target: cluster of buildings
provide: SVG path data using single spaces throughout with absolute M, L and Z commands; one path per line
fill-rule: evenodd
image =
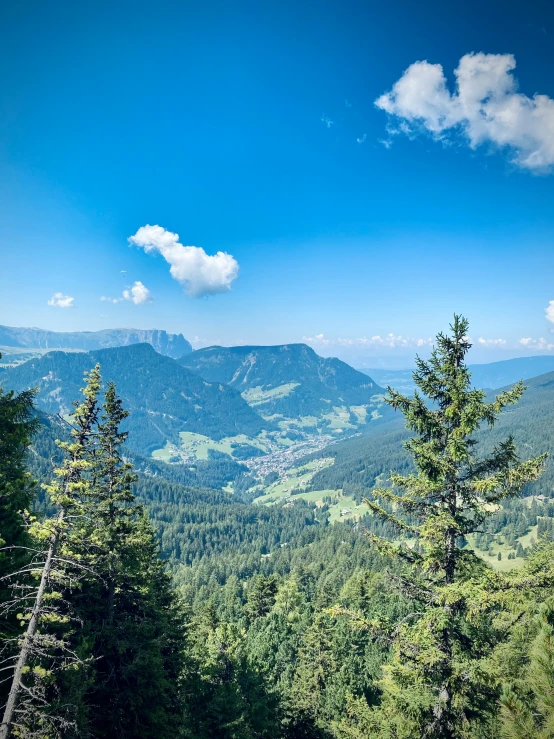
M 244 462 L 250 471 L 259 477 L 264 477 L 273 472 L 277 473 L 282 482 L 287 480 L 287 471 L 300 459 L 308 455 L 321 450 L 334 441 L 333 437 L 325 435 L 309 438 L 311 439 L 301 441 L 283 449 L 276 450 L 267 455 L 252 458 Z M 323 467 L 325 462 L 322 460 L 317 460 Z

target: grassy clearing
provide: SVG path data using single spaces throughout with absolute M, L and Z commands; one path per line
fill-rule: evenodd
M 181 441 L 181 448 L 185 455 L 194 455 L 197 459 L 204 460 L 208 459 L 210 449 L 216 450 L 232 456 L 233 448 L 232 444 L 246 444 L 258 448 L 264 452 L 268 451 L 267 443 L 259 439 L 254 439 L 242 434 L 231 437 L 227 437 L 217 441 L 203 435 L 190 432 L 182 432 L 179 434 Z
M 326 458 L 313 460 L 299 467 L 293 467 L 288 470 L 275 482 L 263 489 L 265 491 L 254 502 L 264 504 L 277 501 L 299 493 L 304 493 L 307 486 L 311 481 L 315 473 L 320 470 L 333 464 L 333 458 Z M 317 493 L 321 496 L 321 490 Z
M 351 406 L 350 409 L 355 416 L 358 424 L 365 424 L 367 421 L 368 410 L 367 406 L 361 405 L 363 406 Z
M 349 408 L 335 406 L 331 412 L 322 416 L 329 422 L 331 430 L 342 431 L 346 429 L 354 429 L 355 427 L 350 420 L 350 412 Z
M 321 507 L 331 499 L 331 503 L 328 509 L 330 523 L 353 518 L 358 518 L 365 513 L 363 506 L 358 506 L 356 502 L 352 497 L 343 495 L 342 490 L 322 490 L 318 491 L 301 491 L 291 495 L 288 494 L 280 495 L 276 492 L 267 494 L 259 497 L 254 502 L 260 504 L 269 505 L 273 505 L 278 503 L 293 504 L 295 500 L 302 499 L 314 503 L 319 507 Z
M 268 390 L 264 390 L 261 386 L 254 387 L 247 390 L 242 393 L 242 397 L 252 406 L 258 406 L 271 401 L 283 398 L 291 394 L 300 383 L 291 382 L 291 383 L 284 384 Z
M 301 416 L 294 419 L 287 419 L 282 417 L 278 422 L 279 427 L 283 430 L 293 429 L 316 428 L 319 420 L 316 416 Z M 267 419 L 278 418 L 275 416 L 271 417 L 266 417 Z
M 508 559 L 508 554 L 514 551 L 512 547 L 508 546 L 504 540 L 501 544 L 497 539 L 490 546 L 491 554 L 478 549 L 473 546 L 473 538 L 470 534 L 468 537 L 468 545 L 473 548 L 476 554 L 494 569 L 500 572 L 507 572 L 522 566 L 525 560 L 522 558 Z M 529 533 L 521 537 L 517 540 L 525 548 L 529 547 L 532 543 L 531 539 L 537 540 L 537 534 L 538 526 L 535 526 L 530 529 Z M 500 552 L 502 559 L 497 559 Z
M 349 496 L 345 496 L 341 494 L 336 504 L 330 506 L 329 511 L 329 519 L 330 523 L 353 518 L 358 518 L 366 513 L 367 510 L 363 504 L 358 505 L 355 500 Z M 328 493 L 337 491 L 321 491 Z
M 161 449 L 155 450 L 152 454 L 153 458 L 164 462 L 175 461 L 179 458 L 187 461 L 192 457 L 198 460 L 207 460 L 211 449 L 233 456 L 233 444 L 247 444 L 261 450 L 265 453 L 269 450 L 268 441 L 264 434 L 257 438 L 250 438 L 243 434 L 225 438 L 216 441 L 204 435 L 191 432 L 180 432 L 180 447 L 169 442 Z
M 313 460 L 308 463 L 297 468 L 291 468 L 284 477 L 264 489 L 263 494 L 257 497 L 254 502 L 261 505 L 272 505 L 282 503 L 289 504 L 300 498 L 313 503 L 321 508 L 326 502 L 329 506 L 329 521 L 333 522 L 358 517 L 364 513 L 363 506 L 358 506 L 355 500 L 349 496 L 344 496 L 342 490 L 332 489 L 313 491 L 305 491 L 307 486 L 317 471 L 334 463 L 332 457 L 321 460 Z

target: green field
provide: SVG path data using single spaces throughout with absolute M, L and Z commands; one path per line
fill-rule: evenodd
M 286 495 L 267 494 L 259 497 L 254 502 L 259 504 L 270 505 L 280 502 L 286 504 L 294 504 L 295 500 L 302 499 L 314 503 L 320 508 L 325 504 L 324 498 L 331 498 L 333 502 L 329 506 L 328 511 L 330 524 L 334 522 L 358 517 L 362 515 L 366 512 L 363 506 L 358 506 L 355 500 L 349 496 L 344 496 L 341 490 L 321 490 L 317 491 L 303 491 L 290 495 Z
M 224 438 L 217 441 L 201 434 L 190 432 L 180 432 L 180 447 L 169 442 L 161 449 L 155 450 L 152 454 L 153 458 L 164 462 L 175 461 L 176 457 L 187 459 L 191 457 L 200 460 L 207 460 L 210 448 L 232 456 L 233 450 L 233 444 L 247 444 L 265 452 L 269 451 L 268 440 L 264 435 L 254 439 L 243 434 Z
M 286 475 L 271 485 L 261 490 L 262 494 L 255 499 L 254 503 L 262 505 L 293 504 L 295 500 L 302 499 L 314 503 L 319 507 L 323 506 L 326 501 L 329 505 L 329 518 L 331 522 L 357 517 L 364 513 L 363 506 L 358 506 L 355 500 L 349 496 L 344 496 L 342 490 L 331 489 L 325 490 L 309 491 L 305 489 L 311 481 L 315 473 L 324 467 L 330 466 L 333 462 L 332 458 L 313 460 L 299 467 L 288 470 Z M 330 505 L 324 498 L 331 499 Z M 340 514 L 347 509 L 345 515 Z
M 256 406 L 261 405 L 270 401 L 279 399 L 290 395 L 300 383 L 293 382 L 284 384 L 268 390 L 264 390 L 261 386 L 254 387 L 247 390 L 242 393 L 242 397 L 252 406 Z
M 333 461 L 331 458 L 323 459 L 313 460 L 306 464 L 299 467 L 292 467 L 274 483 L 264 489 L 263 494 L 256 498 L 255 502 L 262 504 L 272 503 L 304 491 L 316 472 L 325 467 L 332 465 Z M 315 494 L 321 495 L 321 491 Z
M 508 559 L 508 554 L 514 551 L 512 547 L 508 546 L 505 542 L 500 543 L 495 540 L 491 545 L 491 554 L 473 547 L 476 554 L 494 569 L 500 572 L 506 572 L 519 567 L 526 561 L 522 558 Z M 531 539 L 537 540 L 537 534 L 538 526 L 535 526 L 530 529 L 529 533 L 516 540 L 520 542 L 523 548 L 528 548 L 531 544 Z M 468 544 L 472 546 L 472 535 L 468 536 Z M 498 553 L 502 555 L 502 559 L 498 561 Z

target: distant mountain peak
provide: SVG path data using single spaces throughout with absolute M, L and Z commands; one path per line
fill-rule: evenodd
M 97 331 L 67 332 L 57 332 L 36 328 L 12 327 L 0 325 L 0 346 L 20 347 L 30 349 L 69 349 L 87 351 L 144 343 L 149 344 L 159 353 L 176 359 L 192 352 L 192 347 L 182 334 L 169 334 L 165 330 L 151 329 L 116 328 Z
M 275 415 L 291 419 L 327 419 L 332 428 L 337 428 L 338 416 L 343 415 L 343 428 L 351 428 L 377 418 L 381 415 L 377 408 L 382 406 L 382 401 L 376 398 L 385 392 L 369 377 L 336 358 L 323 358 L 305 343 L 263 346 L 206 347 L 180 359 L 179 363 L 196 372 L 207 381 L 225 383 L 239 391 L 248 402 L 267 418 Z M 302 423 L 315 423 L 307 420 Z
M 114 381 L 126 407 L 131 413 L 126 425 L 130 432 L 128 447 L 140 453 L 148 453 L 165 445 L 167 440 L 179 445 L 179 433 L 186 431 L 217 439 L 239 435 L 254 436 L 272 427 L 253 410 L 237 391 L 221 383 L 209 383 L 170 357 L 159 355 L 152 346 L 144 343 L 85 352 L 52 351 L 5 371 L 2 375 L 4 387 L 18 391 L 32 387 L 38 387 L 37 404 L 40 409 L 51 414 L 66 414 L 72 411 L 72 401 L 78 398 L 83 382 L 83 373 L 99 362 L 104 382 Z

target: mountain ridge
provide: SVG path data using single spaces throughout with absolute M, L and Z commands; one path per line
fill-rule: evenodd
M 38 386 L 37 405 L 47 413 L 65 415 L 71 412 L 73 400 L 78 397 L 83 383 L 83 373 L 99 362 L 104 382 L 115 381 L 125 406 L 130 412 L 127 428 L 130 432 L 129 447 L 139 453 L 149 453 L 156 448 L 163 447 L 167 440 L 178 443 L 180 432 L 187 431 L 208 435 L 215 439 L 241 434 L 254 436 L 271 426 L 256 413 L 236 391 L 221 383 L 209 383 L 171 358 L 157 353 L 150 344 L 134 344 L 129 346 L 75 353 L 53 351 L 2 372 L 2 382 L 7 388 L 18 391 Z
M 284 418 L 325 417 L 333 414 L 338 407 L 349 417 L 352 426 L 367 423 L 360 418 L 374 418 L 382 407 L 382 396 L 385 391 L 370 378 L 339 359 L 321 357 L 305 343 L 268 346 L 206 347 L 179 359 L 179 363 L 197 373 L 206 380 L 222 382 L 239 391 L 247 401 L 265 417 L 280 416 Z
M 0 324 L 0 346 L 6 346 L 33 349 L 76 349 L 84 351 L 88 351 L 132 345 L 140 343 L 148 343 L 159 353 L 176 359 L 192 352 L 192 347 L 182 334 L 169 334 L 165 330 L 151 329 L 117 328 L 95 331 L 58 332 L 32 327 L 11 327 Z

